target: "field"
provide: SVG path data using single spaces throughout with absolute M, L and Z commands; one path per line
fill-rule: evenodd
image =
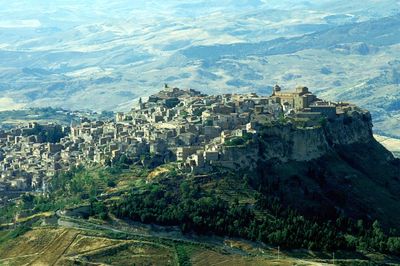
M 384 147 L 393 152 L 396 157 L 400 157 L 400 139 L 396 139 L 378 135 L 374 135 L 375 139 L 383 145 Z
M 134 264 L 143 265 L 165 265 L 165 263 L 172 265 L 176 265 L 176 257 L 173 247 L 145 241 L 127 240 L 118 240 L 100 236 L 87 235 L 87 232 L 79 230 L 62 228 L 39 228 L 28 232 L 24 235 L 5 243 L 0 246 L 0 265 L 21 265 L 25 264 L 34 265 L 76 265 L 76 263 L 94 262 L 99 264 L 118 265 L 130 265 Z
M 0 244 L 0 265 L 143 265 L 239 265 L 333 265 L 331 254 L 322 253 L 318 254 L 303 250 L 286 252 L 252 242 L 235 239 L 222 239 L 216 238 L 210 241 L 201 242 L 153 237 L 145 237 L 123 234 L 102 230 L 79 229 L 63 227 L 40 227 L 31 230 L 17 237 Z M 337 254 L 336 265 L 364 265 L 366 257 L 356 257 L 350 254 Z M 6 235 L 8 231 L 0 231 L 0 239 Z M 375 255 L 378 261 L 389 261 L 386 257 L 379 258 Z
M 200 244 L 188 243 L 177 243 L 173 241 L 162 241 L 156 238 L 152 241 L 136 239 L 129 239 L 121 240 L 103 236 L 97 232 L 63 228 L 37 228 L 0 246 L 0 265 L 72 265 L 88 263 L 98 265 L 314 265 L 312 261 L 297 260 L 281 254 L 279 261 L 276 250 L 256 249 L 250 248 L 247 243 L 237 241 L 225 242 L 225 246 L 232 247 L 233 251 L 227 251 L 225 247 L 208 247 Z M 257 256 L 254 252 L 261 253 Z

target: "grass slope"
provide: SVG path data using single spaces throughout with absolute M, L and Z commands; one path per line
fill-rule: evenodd
M 226 239 L 219 245 L 211 245 L 185 241 L 179 241 L 150 237 L 145 239 L 131 235 L 120 235 L 102 230 L 94 230 L 45 227 L 31 230 L 0 245 L 0 265 L 89 265 L 93 263 L 103 265 L 245 265 L 332 265 L 332 255 L 328 253 L 314 253 L 303 250 L 289 251 L 282 251 L 278 253 L 277 249 L 259 245 L 254 243 L 236 239 Z M 369 254 L 365 256 L 349 253 L 336 253 L 335 265 L 367 265 L 383 263 L 395 263 L 394 259 L 377 254 Z M 213 240 L 215 244 L 218 239 Z

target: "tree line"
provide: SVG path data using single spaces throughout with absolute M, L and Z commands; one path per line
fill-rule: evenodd
M 183 181 L 179 186 L 172 182 L 160 184 L 151 184 L 146 191 L 141 193 L 132 191 L 118 202 L 113 203 L 109 208 L 117 217 L 126 218 L 145 223 L 152 223 L 169 226 L 179 226 L 183 232 L 195 232 L 201 234 L 206 234 L 210 233 L 223 236 L 242 237 L 250 240 L 259 241 L 288 249 L 295 248 L 330 251 L 335 250 L 352 250 L 375 251 L 400 255 L 400 237 L 396 237 L 393 231 L 392 236 L 385 234 L 377 221 L 370 225 L 365 224 L 362 220 L 356 221 L 342 217 L 335 220 L 321 221 L 317 219 L 306 218 L 290 208 L 283 207 L 276 198 L 270 198 L 259 194 L 255 205 L 241 204 L 236 200 L 229 202 L 221 197 L 187 181 Z

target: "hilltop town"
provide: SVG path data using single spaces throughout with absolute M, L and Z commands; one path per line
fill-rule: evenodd
M 258 247 L 277 246 L 284 250 L 297 249 L 323 251 L 346 250 L 346 262 L 368 252 L 399 255 L 400 239 L 397 233 L 400 222 L 398 213 L 400 185 L 400 161 L 374 139 L 372 131 L 372 119 L 369 112 L 351 104 L 330 102 L 320 99 L 305 87 L 299 87 L 292 91 L 284 91 L 277 85 L 270 95 L 240 94 L 206 95 L 196 90 L 165 87 L 156 94 L 138 100 L 129 112 L 114 114 L 114 118 L 80 116 L 80 121 L 74 121 L 69 125 L 54 123 L 43 124 L 31 122 L 24 126 L 18 126 L 0 131 L 0 219 L 0 256 L 6 264 L 11 261 L 15 264 L 64 265 L 89 262 L 101 262 L 122 265 L 160 260 L 160 251 L 146 249 L 144 243 L 154 247 L 169 247 L 169 261 L 193 261 L 197 248 L 221 248 L 224 254 L 238 254 L 236 246 L 230 251 L 225 241 L 231 237 L 243 240 L 257 248 L 255 253 L 244 253 L 246 258 L 269 261 L 272 257 Z M 93 252 L 88 252 L 88 242 L 82 239 L 86 233 L 96 244 Z M 58 230 L 57 241 L 47 239 L 54 227 Z M 44 235 L 36 238 L 37 231 Z M 207 239 L 201 236 L 211 234 Z
M 248 143 L 257 135 L 261 125 L 288 122 L 301 122 L 302 127 L 319 127 L 324 122 L 342 118 L 348 112 L 360 109 L 352 104 L 327 102 L 319 99 L 305 87 L 298 87 L 292 92 L 284 92 L 276 85 L 271 96 L 260 96 L 254 93 L 246 94 L 205 95 L 198 91 L 190 89 L 183 90 L 176 88 L 170 88 L 166 85 L 164 89 L 146 100 L 140 99 L 137 105 L 128 113 L 117 113 L 114 120 L 107 121 L 83 119 L 78 125 L 64 126 L 54 124 L 40 125 L 36 123 L 29 123 L 28 125 L 0 131 L 0 166 L 1 172 L 0 191 L 20 190 L 29 191 L 45 191 L 47 182 L 59 172 L 68 170 L 77 165 L 109 165 L 122 158 L 146 165 L 158 165 L 168 162 L 178 162 L 181 169 L 193 172 L 207 171 L 208 167 L 217 166 L 235 169 L 240 161 L 233 149 Z

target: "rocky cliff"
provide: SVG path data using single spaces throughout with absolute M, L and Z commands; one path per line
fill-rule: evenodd
M 264 126 L 257 139 L 257 145 L 253 145 L 254 149 L 258 148 L 258 158 L 257 167 L 253 172 L 250 182 L 255 188 L 259 188 L 268 196 L 276 197 L 284 204 L 295 208 L 306 215 L 336 218 L 342 215 L 356 219 L 379 220 L 383 225 L 400 229 L 400 216 L 397 212 L 400 208 L 400 160 L 396 158 L 373 138 L 371 116 L 367 111 L 356 109 L 349 111 L 333 120 L 321 121 L 320 125 L 309 127 L 300 127 L 291 122 L 274 125 Z
M 293 123 L 288 123 L 263 127 L 259 141 L 261 144 L 261 156 L 263 160 L 279 159 L 281 161 L 285 162 L 293 160 L 296 161 L 308 161 L 319 158 L 328 153 L 334 151 L 336 146 L 341 145 L 348 145 L 356 143 L 366 143 L 374 141 L 372 131 L 372 121 L 369 112 L 362 110 L 355 110 L 344 114 L 332 120 L 326 121 L 321 121 L 320 125 L 309 127 L 300 127 Z
M 277 126 L 265 127 L 262 132 L 260 138 L 261 157 L 265 160 L 278 159 L 285 162 L 292 160 L 301 161 L 306 161 L 321 157 L 323 155 L 330 149 L 323 127 L 303 128 L 298 128 L 292 124 L 286 124 Z
M 279 123 L 263 125 L 258 135 L 251 141 L 244 145 L 228 146 L 223 147 L 221 153 L 221 165 L 234 169 L 241 168 L 254 170 L 257 166 L 257 160 L 265 161 L 276 160 L 282 162 L 288 162 L 292 161 L 305 162 L 318 159 L 328 154 L 335 153 L 338 148 L 348 145 L 357 144 L 375 143 L 376 145 L 372 132 L 372 121 L 370 112 L 356 108 L 355 110 L 349 111 L 341 115 L 334 119 L 326 120 L 322 120 L 317 124 L 310 126 L 299 125 L 294 122 Z M 381 154 L 389 159 L 393 159 L 390 153 L 385 151 Z
M 326 124 L 324 132 L 326 137 L 327 141 L 333 146 L 337 144 L 342 145 L 346 145 L 356 143 L 365 143 L 369 142 L 373 140 L 372 126 L 372 119 L 370 113 L 367 111 L 358 109 L 353 111 L 350 111 L 342 115 Z

